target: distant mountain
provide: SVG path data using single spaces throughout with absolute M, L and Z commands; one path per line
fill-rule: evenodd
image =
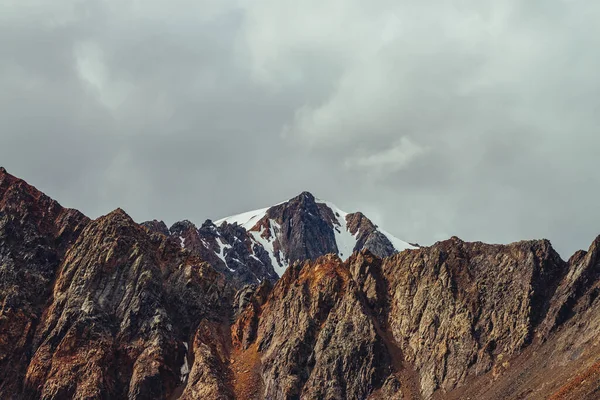
M 151 400 L 318 399 L 496 400 L 501 399 L 600 400 L 600 235 L 589 248 L 563 261 L 547 240 L 532 240 L 504 245 L 464 242 L 456 237 L 425 247 L 413 247 L 380 230 L 361 213 L 347 214 L 307 193 L 269 208 L 195 226 L 186 220 L 169 227 L 157 220 L 138 225 L 120 208 L 93 221 L 78 211 L 65 207 L 0 167 L 0 399 L 18 400 L 109 399 Z
M 331 203 L 317 199 L 310 193 L 305 192 L 288 201 L 270 207 L 244 213 L 221 219 L 214 222 L 208 220 L 199 228 L 189 221 L 182 221 L 175 224 L 169 229 L 161 222 L 151 221 L 141 224 L 152 230 L 178 238 L 182 247 L 201 256 L 221 272 L 237 282 L 251 284 L 267 279 L 274 281 L 280 277 L 290 265 L 297 261 L 315 260 L 319 257 L 328 254 L 336 254 L 345 261 L 354 252 L 367 249 L 379 257 L 386 257 L 406 249 L 412 249 L 416 247 L 395 237 L 379 228 L 363 214 L 359 212 L 348 214 Z

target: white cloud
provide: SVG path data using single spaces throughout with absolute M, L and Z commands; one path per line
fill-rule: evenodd
M 397 236 L 426 245 L 446 234 L 498 242 L 547 236 L 568 252 L 586 245 L 600 230 L 600 214 L 596 213 L 600 176 L 596 173 L 600 100 L 598 3 L 567 1 L 466 0 L 448 1 L 270 0 L 74 1 L 7 0 L 0 5 L 0 135 L 0 158 L 5 167 L 55 196 L 93 216 L 120 205 L 139 219 L 163 218 L 170 222 L 187 217 L 196 221 L 268 205 L 307 189 L 350 210 L 377 210 L 378 223 Z
M 407 167 L 413 160 L 423 154 L 426 150 L 413 142 L 409 137 L 402 137 L 400 140 L 389 148 L 376 153 L 354 158 L 347 158 L 345 162 L 346 167 L 353 169 L 366 170 L 370 170 L 380 174 L 392 173 Z

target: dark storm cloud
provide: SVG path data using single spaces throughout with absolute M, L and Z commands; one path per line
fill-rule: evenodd
M 600 5 L 563 1 L 460 1 L 441 4 L 431 2 L 289 1 L 284 0 L 137 2 L 95 1 L 61 2 L 9 1 L 0 5 L 0 163 L 68 206 L 77 207 L 94 218 L 121 205 L 137 220 L 161 218 L 170 223 L 186 217 L 197 222 L 275 203 L 307 189 L 349 211 L 360 209 L 398 237 L 426 244 L 455 234 L 469 240 L 505 242 L 526 238 L 549 237 L 565 257 L 600 233 L 600 219 L 595 200 L 600 193 L 596 154 L 600 146 L 600 90 L 597 18 Z

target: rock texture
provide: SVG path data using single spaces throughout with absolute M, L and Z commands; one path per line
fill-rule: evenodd
M 251 230 L 261 232 L 264 238 L 274 240 L 274 248 L 276 253 L 281 253 L 283 263 L 290 264 L 296 261 L 314 260 L 321 256 L 328 254 L 338 254 L 343 258 L 347 258 L 355 251 L 366 249 L 381 257 L 389 256 L 397 252 L 390 240 L 377 229 L 379 228 L 361 213 L 357 213 L 344 215 L 333 206 L 317 201 L 311 193 L 305 192 L 287 202 L 270 208 L 265 215 Z M 339 234 L 346 230 L 354 238 L 352 247 L 344 255 L 336 236 L 336 232 Z
M 75 241 L 89 220 L 77 211 L 63 208 L 56 202 L 23 181 L 14 177 L 2 169 L 0 173 L 0 371 L 0 398 L 11 398 L 15 394 L 21 393 L 27 366 L 33 350 L 33 338 L 51 293 L 58 266 L 71 243 Z
M 398 253 L 391 240 L 361 213 L 343 214 L 307 193 L 251 217 L 249 224 L 207 221 L 199 228 L 187 220 L 169 227 L 157 220 L 138 225 L 121 209 L 92 221 L 75 210 L 66 209 L 23 181 L 0 169 L 0 398 L 5 399 L 549 399 L 600 399 L 600 237 L 565 263 L 546 240 L 525 241 L 506 245 L 467 243 L 455 238 Z M 279 260 L 291 263 L 279 280 L 274 267 Z M 349 258 L 340 257 L 342 243 L 356 250 Z
M 237 288 L 249 284 L 257 284 L 264 280 L 276 281 L 279 277 L 274 270 L 269 256 L 263 248 L 252 241 L 243 227 L 236 224 L 229 224 L 225 223 L 218 227 L 209 219 L 199 229 L 192 223 L 188 221 L 179 222 L 170 227 L 171 236 L 176 238 L 180 241 L 181 247 L 207 261 L 218 271 L 225 275 Z
M 551 300 L 568 268 L 547 241 L 520 242 L 506 246 L 468 243 L 454 238 L 427 248 L 409 251 L 382 260 L 368 252 L 361 252 L 344 263 L 339 258 L 328 256 L 313 263 L 297 264 L 286 272 L 259 310 L 251 304 L 233 328 L 243 348 L 251 347 L 254 338 L 261 356 L 261 376 L 264 383 L 264 398 L 382 398 L 430 398 L 435 394 L 442 397 L 476 378 L 490 373 L 500 374 L 510 365 L 506 362 L 533 344 L 536 330 L 541 327 L 551 305 Z M 252 318 L 259 318 L 255 329 L 251 329 Z
M 107 397 L 154 398 L 168 397 L 180 383 L 184 353 L 183 346 L 200 321 L 221 315 L 221 299 L 227 296 L 224 279 L 198 260 L 189 259 L 176 243 L 152 237 L 120 209 L 108 215 L 90 223 L 67 254 L 59 269 L 52 298 L 34 338 L 35 352 L 30 363 L 25 382 L 25 391 L 33 398 Z
M 296 261 L 314 260 L 326 254 L 337 254 L 345 260 L 355 251 L 366 249 L 381 257 L 389 256 L 403 249 L 416 247 L 392 237 L 395 243 L 390 240 L 391 235 L 382 233 L 374 223 L 361 213 L 346 214 L 331 204 L 319 201 L 310 193 L 304 192 L 290 200 L 266 209 L 226 218 L 215 223 L 209 219 L 199 228 L 188 220 L 177 222 L 169 230 L 163 222 L 155 220 L 142 223 L 148 230 L 172 237 L 178 240 L 183 248 L 211 263 L 215 269 L 223 274 L 238 288 L 268 280 L 274 283 L 288 266 Z
M 462 242 L 457 237 L 430 247 L 400 254 L 385 260 L 383 270 L 390 287 L 391 332 L 399 343 L 407 360 L 419 371 L 421 391 L 428 398 L 438 389 L 448 392 L 465 382 L 471 376 L 476 376 L 502 366 L 504 361 L 531 343 L 535 330 L 542 321 L 550 305 L 550 300 L 567 267 L 547 241 L 526 241 L 505 246 Z
M 65 209 L 26 183 L 4 172 L 0 176 L 0 298 L 2 302 L 0 313 L 0 397 L 7 399 L 129 398 L 134 399 L 170 398 L 188 378 L 182 371 L 186 355 L 184 343 L 190 343 L 204 324 L 226 322 L 231 314 L 230 302 L 234 294 L 225 279 L 207 264 L 182 250 L 177 242 L 160 234 L 152 233 L 138 225 L 120 209 L 93 222 L 76 211 Z

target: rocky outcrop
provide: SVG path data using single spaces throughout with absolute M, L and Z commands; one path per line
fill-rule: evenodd
M 163 221 L 153 220 L 151 221 L 147 221 L 142 223 L 141 225 L 146 228 L 151 232 L 155 233 L 159 233 L 165 236 L 169 236 L 170 232 L 167 226 Z
M 365 398 L 372 390 L 384 383 L 381 379 L 391 369 L 391 362 L 383 340 L 378 334 L 373 314 L 357 284 L 352 278 L 349 270 L 337 256 L 326 256 L 311 264 L 297 264 L 290 268 L 275 287 L 262 308 L 256 335 L 256 343 L 261 356 L 261 374 L 264 385 L 264 398 L 281 399 L 302 397 L 308 399 L 333 398 Z
M 177 241 L 138 225 L 120 209 L 93 222 L 77 211 L 66 209 L 21 180 L 3 172 L 0 176 L 0 315 L 0 397 L 7 399 L 130 398 L 168 398 L 187 382 L 188 376 L 182 372 L 186 353 L 185 348 L 205 325 L 229 320 L 231 314 L 231 301 L 234 294 L 224 277 L 203 261 L 188 252 L 182 251 Z
M 337 253 L 337 247 L 332 227 L 333 215 L 329 215 L 333 211 L 318 206 L 313 195 L 304 191 L 302 194 L 285 203 L 270 208 L 263 219 L 257 225 L 259 232 L 263 227 L 267 233 L 271 227 L 266 225 L 271 220 L 275 221 L 281 228 L 280 233 L 276 238 L 275 245 L 275 252 L 282 251 L 288 264 L 297 261 L 313 260 L 323 255 L 331 253 Z
M 130 399 L 495 399 L 600 399 L 600 236 L 586 252 L 577 252 L 566 264 L 545 239 L 502 245 L 464 242 L 457 238 L 398 253 L 387 235 L 360 213 L 344 214 L 306 193 L 251 218 L 252 226 L 225 221 L 217 225 L 208 220 L 199 228 L 187 220 L 168 227 L 158 220 L 138 225 L 121 209 L 92 221 L 77 211 L 66 209 L 34 188 L 0 169 L 0 398 L 13 399 L 125 398 Z M 278 280 L 273 265 L 280 260 L 296 260 Z M 343 252 L 361 249 L 348 258 L 322 252 L 341 253 L 341 245 L 350 243 Z
M 25 382 L 25 394 L 32 398 L 168 398 L 181 383 L 181 370 L 186 352 L 184 346 L 201 321 L 220 318 L 228 312 L 223 300 L 228 298 L 227 287 L 223 277 L 196 259 L 191 258 L 173 241 L 156 241 L 121 210 L 116 211 L 89 224 L 66 255 L 60 267 L 52 295 L 52 302 L 45 312 L 34 339 L 35 352 L 29 365 Z
M 573 255 L 569 261 L 569 269 L 568 273 L 562 281 L 559 286 L 551 301 L 551 306 L 538 335 L 542 338 L 546 338 L 548 334 L 559 327 L 565 322 L 574 316 L 584 311 L 590 307 L 600 292 L 600 235 L 592 244 L 588 252 L 580 251 Z
M 442 397 L 487 374 L 501 375 L 511 365 L 507 362 L 530 347 L 537 346 L 535 334 L 552 308 L 551 301 L 568 268 L 546 240 L 501 245 L 463 242 L 456 237 L 428 248 L 407 251 L 383 260 L 366 251 L 357 254 L 344 263 L 338 257 L 328 256 L 311 263 L 296 264 L 287 271 L 265 300 L 248 304 L 232 328 L 235 345 L 247 350 L 255 344 L 259 353 L 260 375 L 264 388 L 261 398 L 383 398 L 431 398 L 434 394 Z
M 502 368 L 495 368 L 487 374 L 470 381 L 447 396 L 448 399 L 494 399 L 501 398 L 520 399 L 524 398 L 531 399 L 572 400 L 600 398 L 600 301 L 597 296 L 599 286 L 598 275 L 600 260 L 598 251 L 600 242 L 598 237 L 592 244 L 587 252 L 579 251 L 570 259 L 568 269 L 551 299 L 546 317 L 536 330 L 534 343 L 519 354 L 505 359 Z
M 357 237 L 357 242 L 353 251 L 359 251 L 363 249 L 367 249 L 376 256 L 383 258 L 390 256 L 396 253 L 397 251 L 387 236 L 380 232 L 377 226 L 363 214 L 360 212 L 348 214 L 345 219 L 346 219 L 349 232 L 353 235 Z
M 342 258 L 346 259 L 355 251 L 367 249 L 380 257 L 389 256 L 397 252 L 390 240 L 367 218 L 361 212 L 345 215 L 325 203 L 319 203 L 312 194 L 305 192 L 285 203 L 270 208 L 253 229 L 264 233 L 268 236 L 272 230 L 271 223 L 275 222 L 278 229 L 275 230 L 274 247 L 276 252 L 280 251 L 285 258 L 285 262 L 290 263 L 297 261 L 314 260 L 326 254 L 339 254 Z M 336 233 L 341 234 L 348 233 L 353 239 L 353 246 L 345 253 L 336 239 Z M 264 237 L 270 240 L 269 236 Z
M 535 330 L 542 321 L 550 306 L 550 299 L 568 268 L 547 241 L 526 241 L 505 246 L 479 243 L 465 243 L 456 237 L 428 248 L 405 252 L 385 260 L 383 270 L 389 285 L 391 329 L 393 335 L 400 345 L 406 358 L 419 371 L 422 394 L 429 398 L 438 388 L 447 393 L 466 381 L 468 377 L 481 375 L 498 366 L 532 342 Z
M 149 221 L 141 224 L 154 232 L 159 232 L 178 240 L 182 247 L 209 262 L 238 288 L 268 280 L 274 283 L 290 264 L 299 261 L 314 260 L 326 254 L 339 254 L 341 258 L 346 259 L 355 251 L 367 249 L 379 257 L 387 257 L 398 251 L 388 237 L 362 213 L 346 214 L 329 204 L 318 201 L 311 193 L 305 192 L 288 201 L 266 209 L 244 214 L 257 214 L 252 223 L 240 223 L 235 218 L 222 220 L 216 224 L 209 220 L 205 221 L 199 229 L 191 222 L 186 220 L 177 222 L 169 230 L 159 221 Z M 397 240 L 402 249 L 413 246 Z
M 85 216 L 74 210 L 63 208 L 56 202 L 23 181 L 9 174 L 2 168 L 0 172 L 0 351 L 0 398 L 18 398 L 33 348 L 33 337 L 51 292 L 58 266 L 68 247 L 75 241 L 89 221 Z
M 226 276 L 234 286 L 239 288 L 245 285 L 259 283 L 265 280 L 275 281 L 279 278 L 274 270 L 269 256 L 262 246 L 253 242 L 244 228 L 235 224 L 229 224 L 225 223 L 218 227 L 209 219 L 199 229 L 189 221 L 178 222 L 170 228 L 170 235 L 179 242 L 182 248 L 208 262 L 219 272 Z

